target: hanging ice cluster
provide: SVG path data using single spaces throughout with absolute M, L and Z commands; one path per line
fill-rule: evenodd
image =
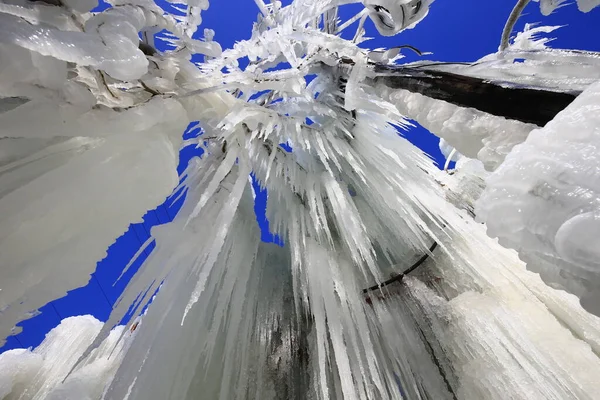
M 0 249 L 2 255 L 0 273 L 0 336 L 3 340 L 27 313 L 85 283 L 110 244 L 149 209 L 161 204 L 178 182 L 176 171 L 182 131 L 191 119 L 181 102 L 164 93 L 175 93 L 185 69 L 199 76 L 197 69 L 188 60 L 190 53 L 220 54 L 220 47 L 216 42 L 195 40 L 190 37 L 199 21 L 200 9 L 207 9 L 208 3 L 203 1 L 189 7 L 188 17 L 172 17 L 152 2 L 116 2 L 106 11 L 95 14 L 87 12 L 97 3 L 87 1 L 63 3 L 18 1 L 0 3 Z M 176 49 L 160 56 L 152 49 L 154 33 L 165 28 L 177 34 Z M 149 40 L 140 43 L 137 32 L 142 32 Z
M 562 270 L 560 280 L 541 275 L 550 282 L 563 283 L 565 270 L 575 277 L 562 286 L 585 298 L 598 254 L 585 232 L 597 232 L 597 186 L 593 186 L 594 144 L 598 133 L 597 108 L 597 55 L 525 48 L 537 42 L 519 36 L 508 52 L 496 54 L 471 67 L 456 67 L 451 72 L 502 80 L 514 73 L 514 83 L 556 91 L 586 90 L 571 106 L 539 132 L 533 124 L 513 121 L 409 92 L 372 84 L 378 76 L 372 65 L 397 59 L 399 49 L 381 54 L 359 48 L 364 18 L 371 17 L 382 34 L 396 33 L 423 19 L 431 2 L 364 1 L 366 9 L 346 24 L 338 20 L 337 7 L 350 2 L 338 0 L 302 0 L 287 6 L 255 0 L 261 13 L 250 38 L 222 52 L 208 30 L 203 41 L 192 38 L 208 1 L 171 4 L 171 15 L 146 0 L 115 3 L 103 13 L 88 13 L 93 4 L 10 3 L 0 5 L 0 50 L 12 56 L 0 58 L 1 107 L 0 200 L 0 337 L 5 337 L 24 314 L 85 281 L 109 244 L 147 209 L 158 205 L 172 189 L 186 200 L 174 222 L 152 229 L 157 248 L 136 274 L 104 325 L 85 317 L 64 321 L 38 349 L 0 354 L 0 392 L 6 398 L 209 399 L 593 399 L 600 389 L 600 320 L 582 309 L 576 296 L 549 287 L 511 251 L 498 244 L 472 216 L 487 220 L 489 233 L 535 262 L 542 260 Z M 410 126 L 414 118 L 463 155 L 453 176 L 439 170 L 396 130 Z M 250 174 L 268 191 L 267 215 L 272 229 L 285 244 L 261 243 L 255 214 Z M 177 187 L 177 149 L 183 144 L 204 147 L 204 156 L 191 161 Z M 180 134 L 190 120 L 198 120 L 204 133 L 183 143 Z M 139 329 L 136 321 L 114 329 L 129 312 L 139 316 L 157 292 Z M 342 40 L 339 33 L 361 19 L 354 41 Z M 524 82 L 527 67 L 541 70 L 538 81 Z M 507 206 L 509 199 L 536 210 L 526 214 Z M 579 136 L 565 137 L 565 124 L 580 124 Z M 170 42 L 171 50 L 156 52 L 153 39 Z M 200 66 L 189 61 L 192 53 L 206 54 Z M 540 186 L 551 194 L 532 194 L 527 188 Z M 575 152 L 588 155 L 576 165 L 571 158 Z M 248 68 L 240 68 L 238 59 L 249 57 Z M 63 340 L 78 341 L 66 352 Z M 550 225 L 540 218 L 555 211 Z M 526 58 L 524 66 L 515 66 L 514 58 Z M 64 331 L 83 333 L 77 339 Z
M 600 315 L 600 256 L 598 245 L 600 230 L 600 186 L 598 180 L 599 164 L 597 157 L 597 149 L 600 144 L 600 85 L 596 83 L 583 92 L 572 104 L 542 129 L 533 131 L 524 143 L 516 147 L 497 171 L 487 181 L 487 189 L 478 204 L 478 215 L 487 225 L 489 235 L 500 238 L 502 244 L 517 250 L 530 269 L 540 273 L 545 280 L 582 298 L 582 306 L 596 315 Z

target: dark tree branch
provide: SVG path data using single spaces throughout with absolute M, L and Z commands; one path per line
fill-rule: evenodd
M 139 49 L 147 56 L 153 56 L 157 54 L 157 50 L 155 48 L 148 44 L 142 41 L 140 41 L 139 44 Z
M 375 65 L 376 76 L 375 81 L 393 89 L 403 89 L 432 98 L 445 101 L 461 107 L 472 108 L 500 117 L 543 126 L 571 103 L 579 93 L 565 93 L 536 89 L 500 86 L 500 84 L 477 78 L 442 71 L 394 65 Z
M 366 293 L 380 289 L 393 283 L 402 280 L 405 276 L 413 271 L 421 265 L 428 259 L 430 254 L 437 248 L 438 244 L 437 242 L 434 242 L 429 249 L 429 252 L 420 257 L 413 265 L 403 272 L 383 282 L 364 289 L 363 288 L 363 293 Z

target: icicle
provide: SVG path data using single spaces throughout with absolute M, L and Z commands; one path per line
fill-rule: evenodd
M 151 119 L 147 125 L 139 124 L 126 135 L 114 134 L 110 123 L 89 129 L 88 133 L 93 134 L 94 130 L 114 135 L 109 138 L 86 138 L 78 137 L 47 142 L 47 147 L 0 167 L 0 207 L 2 214 L 0 221 L 0 247 L 5 265 L 1 272 L 0 309 L 4 310 L 0 323 L 0 337 L 5 338 L 16 323 L 27 317 L 27 313 L 66 293 L 73 288 L 85 285 L 99 260 L 103 258 L 109 245 L 124 232 L 132 221 L 139 221 L 145 212 L 161 204 L 178 182 L 176 171 L 178 159 L 176 148 L 177 139 L 167 135 L 182 131 L 188 122 L 159 119 L 153 127 Z M 114 129 L 126 129 L 135 119 L 120 118 L 115 120 Z M 147 115 L 139 109 L 137 115 L 142 119 Z M 68 246 L 74 246 L 75 250 L 65 251 Z M 53 132 L 49 123 L 47 134 Z M 180 114 L 175 113 L 171 117 L 178 118 Z M 78 224 L 64 222 L 70 219 Z M 86 132 L 82 125 L 80 133 Z M 12 112 L 6 112 L 1 119 Z
M 205 288 L 206 283 L 217 257 L 220 252 L 224 242 L 234 215 L 247 183 L 247 178 L 251 172 L 247 165 L 238 171 L 238 176 L 231 190 L 230 196 L 222 210 L 217 221 L 217 230 L 214 241 L 201 267 L 200 277 L 188 304 L 187 304 L 183 315 L 181 324 L 183 325 L 186 316 L 193 305 L 197 302 Z M 193 218 L 197 212 L 195 208 L 190 218 Z M 219 175 L 219 170 L 216 174 L 215 180 Z M 208 193 L 212 195 L 209 185 Z
M 488 169 L 492 170 L 498 167 L 514 146 L 524 141 L 528 134 L 537 126 L 494 116 L 474 109 L 462 108 L 446 102 L 429 98 L 420 94 L 401 90 L 391 91 L 382 86 L 380 90 L 384 91 L 392 103 L 397 107 L 399 112 L 408 117 L 414 119 L 427 129 L 439 136 L 465 156 L 480 159 Z

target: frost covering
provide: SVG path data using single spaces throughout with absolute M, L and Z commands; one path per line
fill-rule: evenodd
M 596 53 L 576 50 L 554 49 L 547 46 L 554 40 L 548 35 L 560 32 L 560 26 L 536 26 L 532 24 L 526 24 L 523 32 L 517 33 L 506 50 L 486 56 L 471 65 L 455 66 L 446 67 L 442 64 L 440 68 L 444 70 L 457 71 L 468 75 L 500 81 L 505 85 L 521 86 L 546 89 L 562 92 L 580 92 L 599 79 L 600 75 L 597 68 L 600 64 L 600 56 Z
M 208 1 L 168 4 L 171 14 L 146 1 L 118 2 L 101 14 L 86 13 L 92 6 L 76 1 L 67 8 L 35 3 L 1 5 L 0 15 L 16 29 L 7 31 L 0 50 L 19 58 L 23 68 L 4 57 L 0 122 L 0 180 L 7 179 L 0 187 L 0 254 L 10 267 L 0 269 L 1 305 L 0 335 L 5 335 L 26 313 L 84 280 L 112 239 L 174 189 L 175 197 L 186 197 L 182 209 L 172 223 L 153 228 L 156 248 L 128 285 L 104 326 L 87 316 L 66 320 L 34 351 L 17 350 L 0 355 L 0 394 L 11 398 L 136 399 L 433 399 L 594 399 L 600 390 L 600 319 L 581 308 L 578 290 L 572 294 L 549 287 L 512 251 L 486 235 L 486 227 L 472 218 L 489 218 L 491 234 L 494 222 L 484 209 L 506 204 L 495 186 L 510 169 L 513 154 L 542 136 L 535 126 L 493 116 L 412 93 L 372 86 L 374 52 L 359 47 L 364 17 L 387 12 L 380 21 L 397 32 L 409 26 L 397 19 L 409 4 L 415 15 L 425 16 L 430 2 L 365 1 L 354 42 L 341 39 L 339 32 L 352 26 L 337 20 L 337 8 L 351 1 L 301 0 L 288 6 L 256 0 L 261 13 L 250 38 L 222 52 L 209 30 L 201 41 L 193 37 Z M 461 154 L 456 171 L 447 174 L 397 132 L 411 127 L 410 117 L 427 126 Z M 556 251 L 573 265 L 597 257 L 570 239 L 595 228 L 595 215 L 566 227 Z M 268 192 L 267 215 L 272 231 L 282 238 L 283 246 L 259 241 L 250 175 Z M 544 129 L 558 132 L 570 117 L 596 109 L 597 87 L 587 88 L 592 76 L 573 83 L 586 92 Z M 525 58 L 531 68 L 549 66 L 549 54 L 523 48 L 518 57 L 497 54 L 498 79 L 511 74 L 514 58 Z M 561 91 L 571 87 L 559 67 L 541 74 L 545 82 L 523 82 L 527 73 L 515 66 L 515 83 Z M 176 151 L 182 144 L 204 147 L 204 155 L 191 161 L 177 186 Z M 591 146 L 599 121 L 582 117 L 581 143 Z M 203 133 L 182 143 L 180 132 L 192 119 L 198 119 Z M 574 70 L 596 64 L 595 54 L 580 55 L 588 64 L 558 57 L 560 64 Z M 129 313 L 139 317 L 149 304 L 141 327 L 135 319 L 125 327 L 118 326 Z M 398 49 L 380 55 L 378 62 L 398 61 Z M 171 44 L 163 53 L 155 50 L 154 39 Z M 199 66 L 189 61 L 191 53 L 205 54 Z M 538 149 L 515 161 L 536 160 Z M 242 70 L 237 60 L 248 56 L 249 66 Z M 582 152 L 569 142 L 552 144 Z M 132 69 L 124 68 L 125 55 L 131 57 Z M 555 170 L 538 167 L 552 179 Z

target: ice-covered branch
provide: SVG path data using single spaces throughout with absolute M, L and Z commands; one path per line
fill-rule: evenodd
M 527 6 L 530 2 L 530 0 L 518 0 L 511 12 L 508 18 L 502 33 L 499 51 L 505 51 L 509 45 L 510 36 L 516 23 Z M 540 2 L 540 8 L 543 15 L 549 15 L 558 8 L 561 7 L 566 0 L 534 0 Z M 577 0 L 579 8 L 582 12 L 588 12 L 599 5 L 600 5 L 600 0 Z
M 499 47 L 499 51 L 503 51 L 507 49 L 509 45 L 510 36 L 516 23 L 518 19 L 521 15 L 525 7 L 529 4 L 530 0 L 518 0 L 509 17 L 506 23 L 502 33 L 500 46 Z
M 446 101 L 464 108 L 474 108 L 496 116 L 542 126 L 551 120 L 575 99 L 576 95 L 574 94 L 535 89 L 511 87 L 499 82 L 492 82 L 482 79 L 433 69 L 396 66 L 376 65 L 375 70 L 375 82 L 382 84 L 393 89 L 402 89 L 421 94 L 429 98 Z M 536 107 L 529 106 L 536 103 Z
M 544 128 L 532 132 L 524 143 L 508 155 L 507 159 L 488 180 L 487 187 L 477 206 L 477 216 L 487 224 L 489 235 L 499 237 L 504 245 L 517 249 L 530 268 L 541 274 L 542 278 L 548 282 L 559 286 L 580 297 L 585 308 L 596 314 L 600 314 L 599 303 L 600 283 L 596 240 L 599 228 L 600 190 L 595 177 L 597 168 L 595 144 L 599 139 L 599 126 L 600 85 L 596 84 L 589 88 Z M 509 198 L 514 200 L 509 206 L 505 201 Z

